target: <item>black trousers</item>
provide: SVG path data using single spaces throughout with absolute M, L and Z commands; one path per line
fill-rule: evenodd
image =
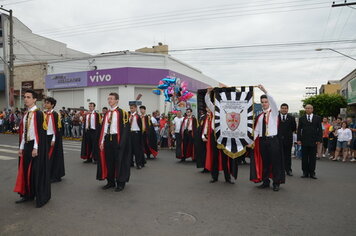
M 192 153 L 194 144 L 194 140 L 192 136 L 192 131 L 184 130 L 183 139 L 183 159 L 188 158 L 193 155 Z M 194 157 L 191 158 L 194 159 Z
M 96 161 L 98 160 L 98 156 L 97 158 L 98 153 L 98 149 L 99 149 L 98 145 L 98 141 L 96 133 L 96 131 L 92 129 L 88 129 L 90 130 L 87 130 L 86 137 L 87 140 L 86 140 L 88 148 L 88 151 L 87 156 L 94 159 Z
M 277 136 L 272 136 L 274 137 L 260 138 L 260 150 L 262 158 L 263 166 L 263 183 L 268 184 L 270 183 L 269 176 L 270 178 L 271 170 L 272 170 L 273 179 L 273 183 L 275 184 L 279 184 L 280 183 L 281 171 L 281 167 L 282 165 L 280 155 L 281 155 L 280 150 L 279 140 Z
M 147 134 L 147 132 L 143 132 L 142 135 L 143 142 L 144 154 L 146 154 L 147 158 L 150 158 L 151 153 L 150 150 L 147 139 L 148 139 Z
M 311 175 L 315 175 L 316 161 L 317 146 L 306 146 L 302 145 L 302 168 L 303 174 L 308 176 Z
M 131 160 L 131 164 L 133 164 L 135 159 L 135 162 L 136 166 L 144 166 L 144 162 L 145 162 L 144 158 L 143 145 L 143 141 L 142 132 L 140 131 L 131 131 L 130 134 L 131 142 L 132 148 L 131 146 L 132 153 Z
M 120 168 L 122 164 L 122 158 L 119 154 L 119 145 L 117 141 L 117 135 L 106 135 L 104 140 L 104 144 L 105 156 L 107 168 L 107 179 L 108 183 L 115 185 L 115 179 L 118 184 L 119 184 L 118 175 L 118 171 L 122 168 Z
M 292 145 L 293 141 L 289 139 L 283 139 L 281 140 L 282 144 L 281 147 L 283 150 L 284 161 L 285 169 L 286 172 L 292 171 L 291 165 L 292 163 L 291 159 L 291 155 Z
M 181 158 L 182 156 L 182 151 L 181 147 L 182 143 L 182 138 L 180 133 L 175 133 L 176 147 L 176 158 Z
M 26 143 L 25 143 L 23 152 L 24 164 L 23 169 L 24 167 L 24 176 L 26 189 L 26 193 L 22 197 L 30 198 L 34 198 L 35 196 L 35 188 L 36 190 L 35 181 L 35 174 L 37 170 L 36 169 L 36 164 L 37 158 L 33 158 L 32 155 L 34 141 L 30 141 Z M 30 170 L 28 169 L 31 168 Z
M 210 144 L 213 150 L 213 163 L 212 167 L 211 174 L 213 180 L 218 180 L 219 172 L 219 153 L 221 152 L 222 157 L 222 165 L 224 173 L 225 181 L 227 181 L 231 180 L 231 177 L 228 169 L 228 165 L 229 157 L 227 157 L 225 153 L 222 152 L 223 151 L 218 150 L 217 145 L 215 138 L 212 138 L 211 144 Z

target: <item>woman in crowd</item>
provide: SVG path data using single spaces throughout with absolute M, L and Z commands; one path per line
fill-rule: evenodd
M 345 162 L 347 160 L 348 156 L 348 146 L 349 146 L 352 139 L 352 133 L 350 129 L 349 130 L 348 125 L 346 121 L 343 121 L 341 124 L 341 128 L 337 130 L 336 134 L 337 138 L 337 146 L 335 156 L 332 160 L 337 162 L 339 154 L 342 148 L 343 154 L 343 162 Z

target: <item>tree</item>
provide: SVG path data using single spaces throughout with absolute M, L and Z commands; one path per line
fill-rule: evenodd
M 346 98 L 338 94 L 322 94 L 318 95 L 312 96 L 303 100 L 302 101 L 304 106 L 307 104 L 311 104 L 314 108 L 314 113 L 319 115 L 323 117 L 330 117 L 328 116 L 336 117 L 338 116 L 340 112 L 340 108 L 344 108 L 348 105 L 347 104 Z

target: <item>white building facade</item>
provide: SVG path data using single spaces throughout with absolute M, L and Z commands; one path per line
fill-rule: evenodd
M 81 59 L 61 61 L 49 63 L 46 78 L 46 84 L 47 94 L 54 97 L 57 101 L 57 110 L 63 107 L 70 108 L 78 108 L 83 107 L 87 108 L 89 102 L 93 102 L 97 104 L 96 109 L 100 110 L 107 105 L 107 99 L 109 92 L 117 92 L 120 97 L 120 107 L 127 110 L 129 101 L 135 100 L 138 94 L 142 94 L 141 103 L 146 106 L 149 113 L 156 110 L 169 112 L 172 108 L 170 103 L 165 103 L 163 95 L 158 96 L 151 91 L 156 88 L 160 80 L 168 76 L 178 78 L 182 81 L 186 81 L 188 85 L 188 90 L 194 93 L 199 89 L 219 86 L 220 83 L 205 75 L 200 71 L 168 55 L 124 51 L 116 53 L 105 54 Z M 196 105 L 196 98 L 191 100 L 193 109 Z

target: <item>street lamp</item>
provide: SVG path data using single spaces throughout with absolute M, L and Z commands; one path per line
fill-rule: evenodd
M 314 50 L 316 51 L 329 50 L 337 53 L 344 56 L 356 61 L 356 59 L 352 57 L 338 51 L 331 48 L 318 48 Z

